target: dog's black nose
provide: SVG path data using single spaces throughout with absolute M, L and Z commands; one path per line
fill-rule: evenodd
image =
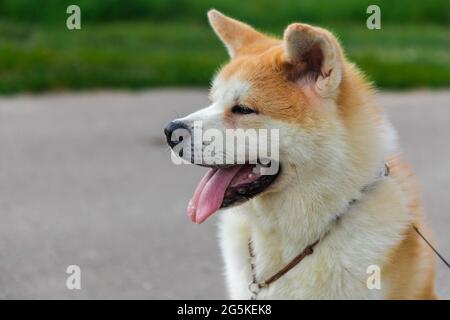
M 180 137 L 185 137 L 189 130 L 188 126 L 184 123 L 180 121 L 171 121 L 164 129 L 164 133 L 165 133 L 168 145 L 172 148 L 182 141 L 184 139 L 180 139 Z M 183 129 L 187 132 L 181 132 L 181 134 L 177 137 L 173 137 L 174 130 Z

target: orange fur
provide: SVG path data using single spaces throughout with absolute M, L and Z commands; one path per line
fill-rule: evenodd
M 391 285 L 390 299 L 437 299 L 434 286 L 436 263 L 435 255 L 424 241 L 410 225 L 405 231 L 403 240 L 391 251 L 387 262 L 383 269 L 383 273 L 389 278 Z M 408 195 L 408 207 L 412 217 L 412 222 L 428 240 L 432 240 L 432 235 L 424 221 L 423 212 L 418 194 L 419 189 L 418 184 L 408 164 L 401 162 L 400 156 L 392 156 L 389 160 L 389 165 L 391 174 L 401 187 L 404 193 Z

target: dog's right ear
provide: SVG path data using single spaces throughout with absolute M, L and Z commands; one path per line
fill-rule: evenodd
M 242 48 L 259 40 L 267 39 L 267 37 L 246 24 L 226 16 L 216 10 L 213 9 L 208 12 L 208 18 L 211 25 L 215 32 L 225 45 L 231 58 L 235 57 Z

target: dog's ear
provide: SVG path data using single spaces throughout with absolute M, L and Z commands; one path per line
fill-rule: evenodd
M 237 55 L 240 49 L 257 41 L 267 39 L 267 37 L 246 24 L 226 16 L 216 10 L 213 9 L 208 12 L 208 18 L 211 25 L 215 32 L 225 45 L 229 54 L 232 58 Z
M 329 32 L 323 29 L 305 24 L 293 23 L 287 27 L 284 33 L 284 49 L 289 68 L 289 79 L 300 82 L 307 81 L 314 82 L 315 90 L 321 97 L 331 97 L 335 95 L 341 81 L 343 66 L 343 55 L 338 42 L 334 36 Z

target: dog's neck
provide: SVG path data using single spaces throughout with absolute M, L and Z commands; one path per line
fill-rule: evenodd
M 309 195 L 302 187 L 293 188 L 287 192 L 262 198 L 252 204 L 256 210 L 252 210 L 253 215 L 250 226 L 250 237 L 253 244 L 256 263 L 256 274 L 263 278 L 276 273 L 307 247 L 319 240 L 332 230 L 340 217 L 346 214 L 354 199 L 363 200 L 365 195 L 364 185 L 355 192 L 348 193 L 336 191 L 324 190 Z M 368 182 L 373 185 L 376 182 Z
M 286 169 L 291 171 L 283 174 L 295 175 L 299 177 L 280 191 L 267 194 L 261 197 L 256 198 L 249 203 L 250 208 L 248 218 L 252 240 L 255 246 L 255 252 L 272 250 L 266 254 L 271 257 L 276 251 L 281 261 L 288 261 L 307 246 L 316 241 L 329 231 L 338 217 L 346 213 L 352 200 L 362 199 L 365 194 L 365 187 L 377 180 L 388 155 L 388 150 L 384 150 L 385 138 L 380 136 L 375 138 L 374 145 L 379 146 L 373 148 L 373 153 L 366 152 L 366 158 L 355 161 L 344 161 L 341 170 L 331 172 L 307 170 L 293 166 Z
M 287 261 L 296 255 L 308 245 L 316 241 L 332 228 L 335 220 L 341 215 L 345 214 L 352 199 L 362 197 L 361 190 L 356 190 L 350 194 L 345 194 L 336 190 L 333 191 L 324 189 L 320 191 L 316 188 L 313 193 L 301 187 L 293 187 L 286 191 L 279 194 L 268 195 L 252 203 L 253 207 L 251 221 L 251 237 L 255 243 L 256 251 L 258 248 L 273 248 L 281 254 L 281 259 Z M 295 248 L 295 251 L 286 251 L 286 248 Z M 266 243 L 259 242 L 264 240 Z

